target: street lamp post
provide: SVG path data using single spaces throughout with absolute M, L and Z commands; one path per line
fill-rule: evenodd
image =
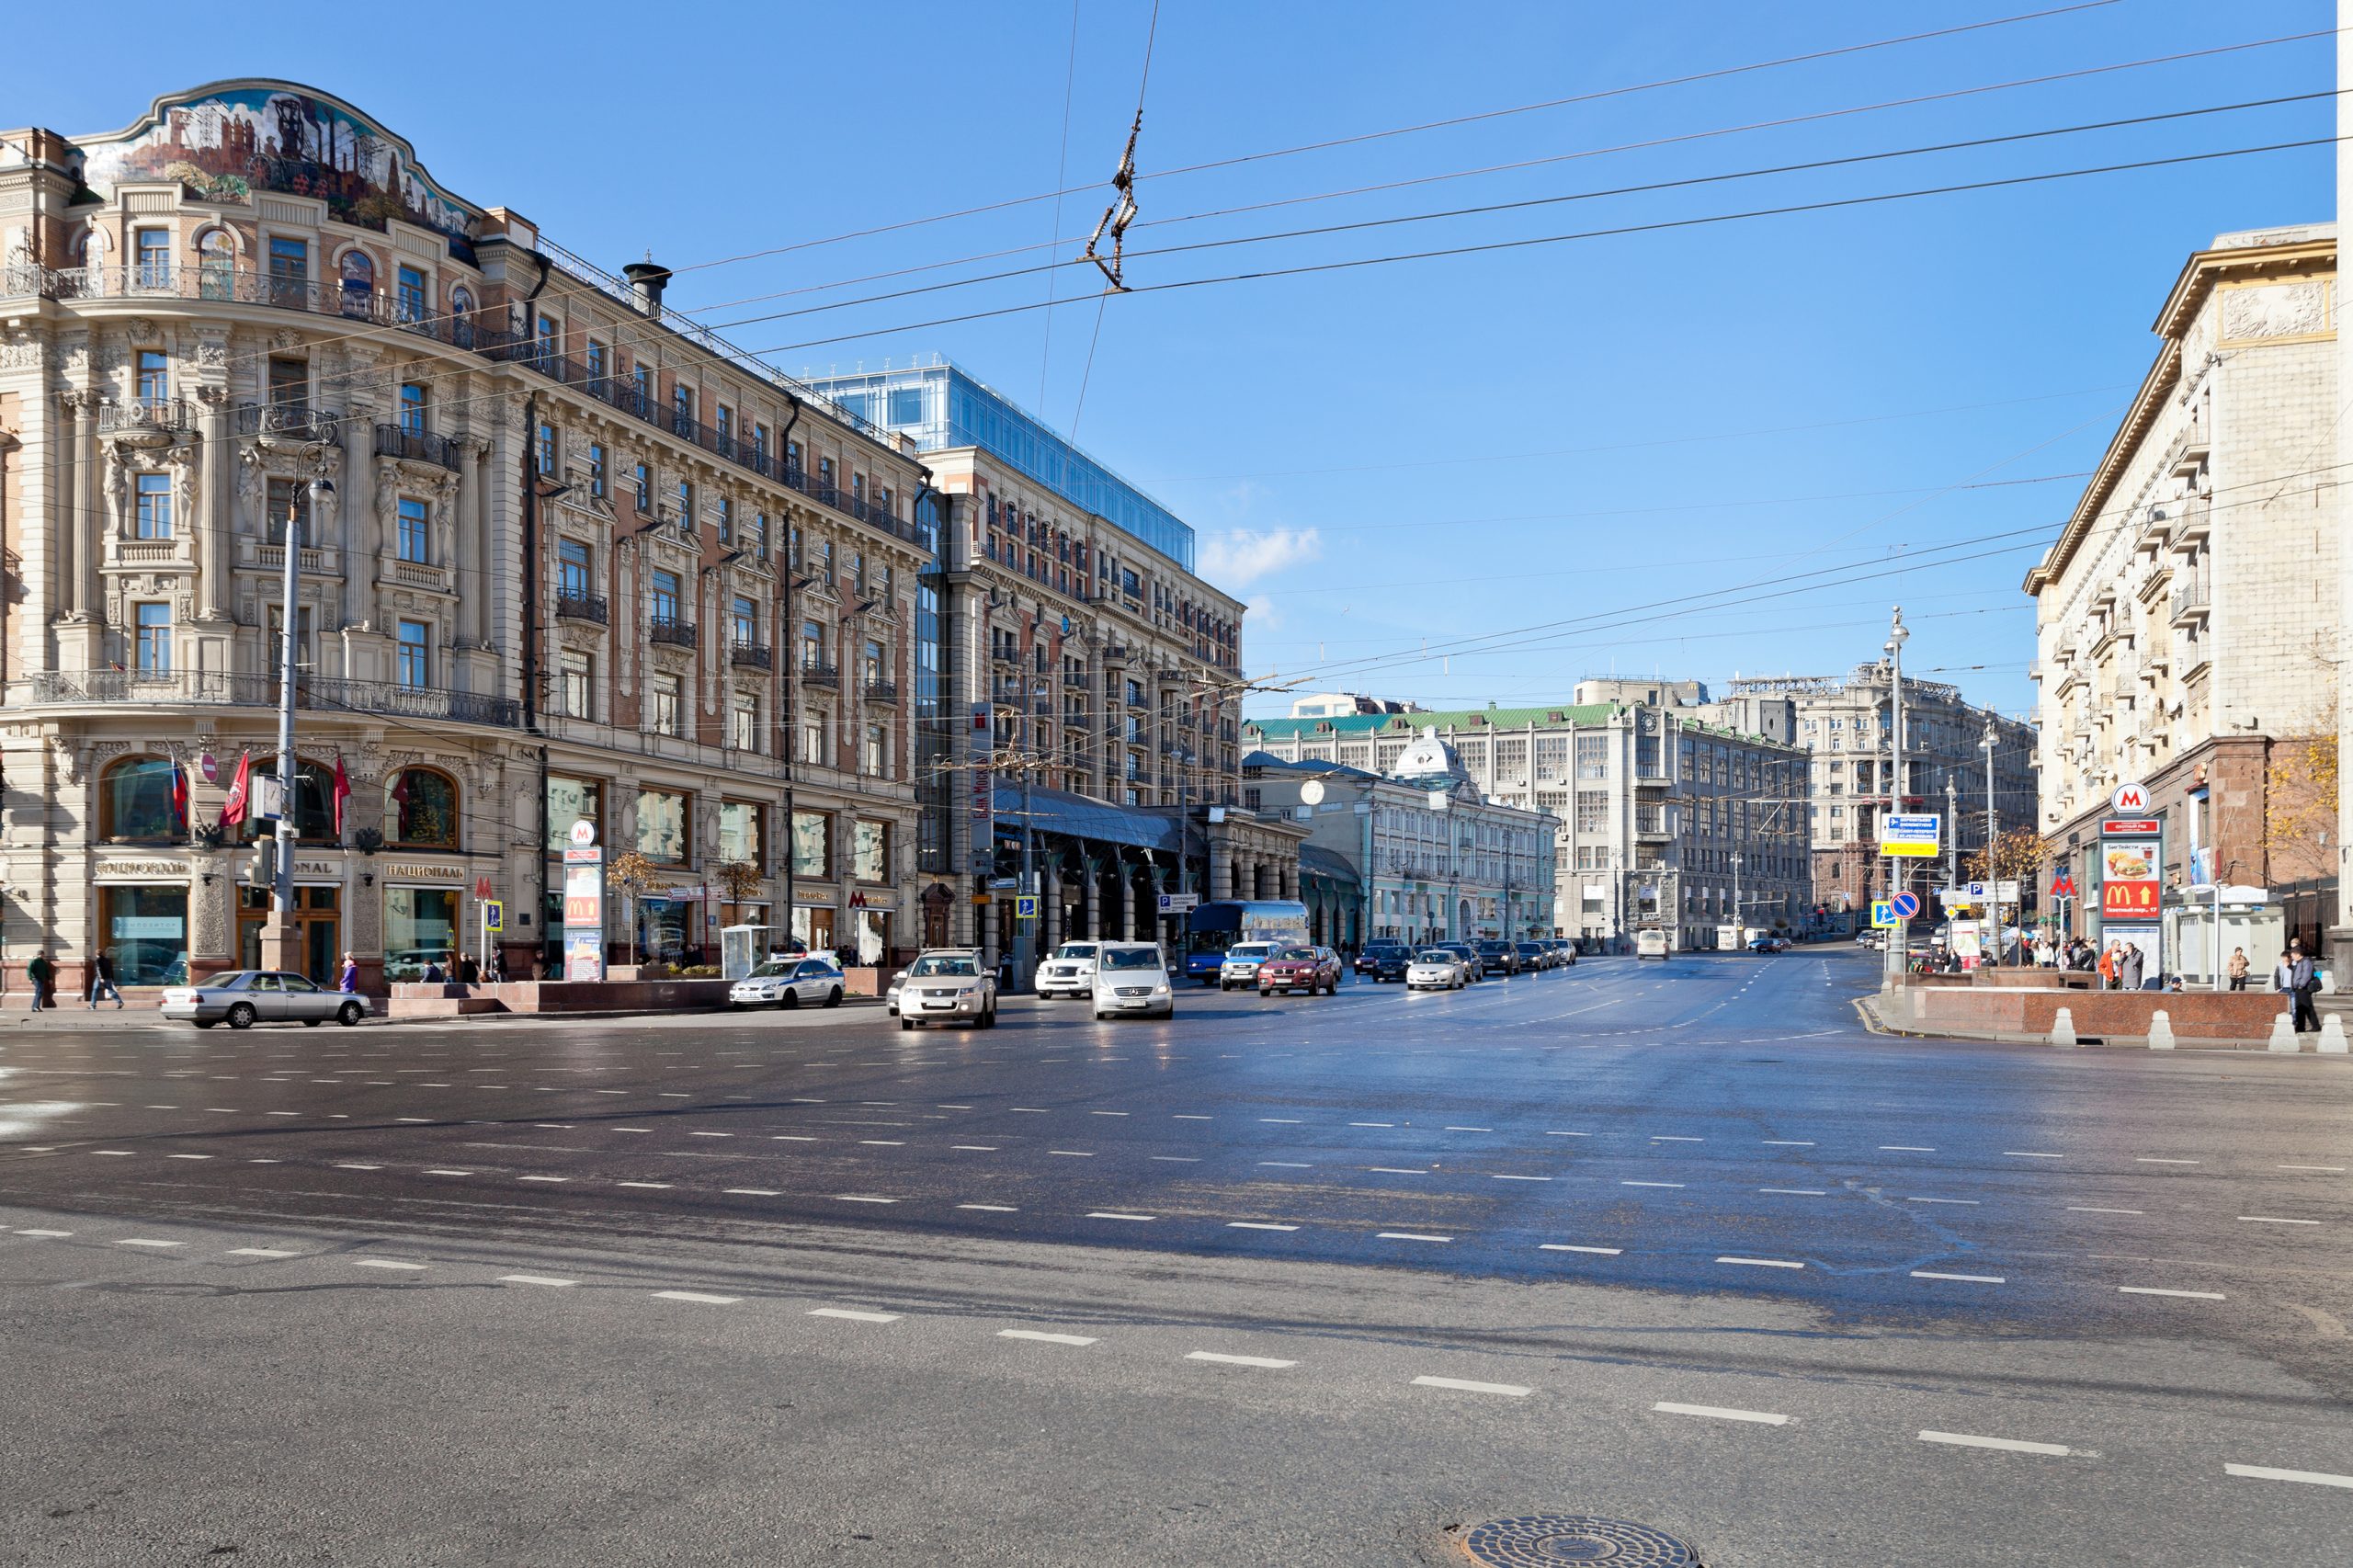
M 274 828 L 271 915 L 261 935 L 263 967 L 288 972 L 307 972 L 301 940 L 292 918 L 292 868 L 299 824 L 295 812 L 297 766 L 294 733 L 298 664 L 300 517 L 290 500 L 287 508 L 281 585 L 281 627 L 278 744 L 278 815 Z M 311 480 L 308 487 L 313 517 L 335 492 L 335 483 L 324 476 L 325 456 L 323 447 L 313 453 L 321 472 Z
M 1986 812 L 1984 868 L 1989 888 L 1989 908 L 1993 930 L 1994 961 L 1998 968 L 2002 951 L 2001 902 L 1999 896 L 1999 874 L 1995 852 L 1999 830 L 1995 790 L 1995 756 L 2000 738 L 1993 717 L 1989 712 L 1979 744 L 1984 754 L 1986 775 Z
M 1892 710 L 1890 812 L 1901 813 L 1904 783 L 1904 704 L 1901 679 L 1901 652 L 1909 634 L 1902 620 L 1901 607 L 1893 609 L 1891 633 L 1882 647 L 1890 662 Z M 1908 956 L 1908 923 L 1899 917 L 1886 948 L 1883 971 L 1887 983 L 1892 984 L 1904 974 Z M 1888 883 L 1891 899 L 1903 891 L 1901 858 L 1890 860 Z
M 1727 858 L 1733 877 L 1733 918 L 1735 950 L 1745 950 L 1746 944 L 1744 921 L 1741 874 L 1744 857 L 1736 850 Z

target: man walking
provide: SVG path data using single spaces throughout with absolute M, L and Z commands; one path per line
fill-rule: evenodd
M 2242 993 L 2245 990 L 2250 969 L 2250 961 L 2243 947 L 2234 948 L 2227 966 L 2230 991 Z
M 124 1004 L 116 983 L 115 971 L 109 954 L 101 949 L 93 958 L 91 983 L 86 1000 L 90 1010 L 97 1010 L 101 993 L 110 995 L 118 1010 L 121 1009 Z
M 2145 975 L 2145 953 L 2138 944 L 2128 943 L 2123 945 L 2118 959 L 2118 977 L 2120 989 L 2135 993 L 2143 989 Z
M 2274 970 L 2273 990 L 2287 994 L 2290 1000 L 2293 1033 L 2317 1031 L 2320 1026 L 2312 996 L 2318 984 L 2312 961 L 2303 952 L 2300 941 L 2291 943 Z
M 26 977 L 32 987 L 31 1010 L 36 1012 L 54 1006 L 52 994 L 55 972 L 54 967 L 44 949 L 38 949 L 25 967 Z

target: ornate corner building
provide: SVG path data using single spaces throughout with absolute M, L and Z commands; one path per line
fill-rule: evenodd
M 273 767 L 284 552 L 297 552 L 297 909 L 313 974 L 357 952 L 372 983 L 472 940 L 481 892 L 505 901 L 504 961 L 519 974 L 550 948 L 551 860 L 578 820 L 654 864 L 655 882 L 611 945 L 657 956 L 713 949 L 722 923 L 779 924 L 872 962 L 917 938 L 917 705 L 936 699 L 920 656 L 934 548 L 930 476 L 912 445 L 662 310 L 663 268 L 642 263 L 617 278 L 563 250 L 511 209 L 475 206 L 437 185 L 406 142 L 334 97 L 290 83 L 240 79 L 167 97 L 120 132 L 0 131 L 0 938 L 12 963 L 45 943 L 66 970 L 105 947 L 127 983 L 154 983 L 256 961 L 261 902 L 240 880 L 245 824 L 213 832 L 240 759 Z

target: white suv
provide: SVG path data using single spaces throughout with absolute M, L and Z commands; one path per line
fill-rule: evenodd
M 1256 987 L 1259 967 L 1276 951 L 1276 943 L 1253 941 L 1234 944 L 1228 949 L 1219 971 L 1219 983 L 1222 993 L 1237 988 L 1251 989 Z
M 1035 993 L 1041 1001 L 1063 997 L 1081 1000 L 1092 994 L 1097 953 L 1100 944 L 1090 941 L 1069 941 L 1038 965 L 1034 983 Z
M 1164 956 L 1157 943 L 1108 942 L 1098 945 L 1091 997 L 1094 1016 L 1097 1020 L 1115 1013 L 1173 1017 L 1173 994 Z

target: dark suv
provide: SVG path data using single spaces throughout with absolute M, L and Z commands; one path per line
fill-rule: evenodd
M 1474 947 L 1482 974 L 1501 973 L 1507 976 L 1518 972 L 1521 967 L 1518 955 L 1513 945 L 1500 940 L 1491 939 L 1476 942 Z
M 1370 975 L 1377 983 L 1403 979 L 1412 960 L 1412 950 L 1402 943 L 1390 940 L 1377 940 L 1366 944 L 1354 960 L 1353 969 L 1358 975 Z

